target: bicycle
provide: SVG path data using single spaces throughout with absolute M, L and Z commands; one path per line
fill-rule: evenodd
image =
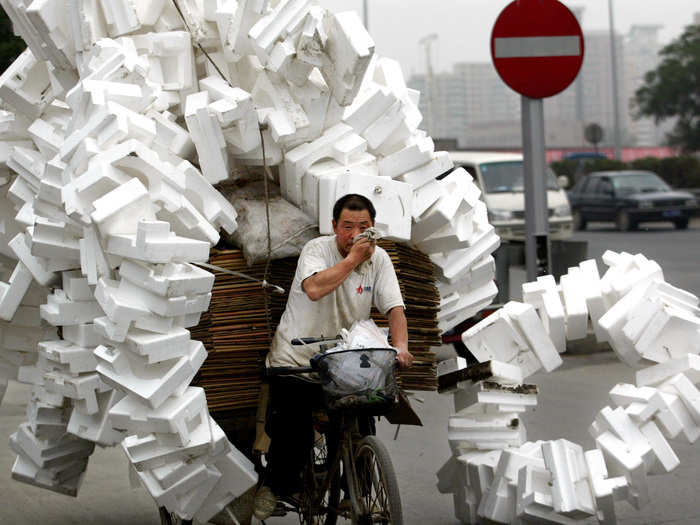
M 353 525 L 386 524 L 403 525 L 401 499 L 395 473 L 388 450 L 375 435 L 362 436 L 359 431 L 360 417 L 383 415 L 397 403 L 398 395 L 394 373 L 395 365 L 395 350 L 385 348 L 369 349 L 346 350 L 316 354 L 309 367 L 284 367 L 268 368 L 267 372 L 270 377 L 288 375 L 297 376 L 314 372 L 319 374 L 321 384 L 324 391 L 325 411 L 315 415 L 314 421 L 317 438 L 303 473 L 303 490 L 298 499 L 287 498 L 279 504 L 273 516 L 282 516 L 289 512 L 298 513 L 302 525 L 335 525 L 339 517 L 350 519 Z M 342 381 L 353 375 L 353 368 L 348 375 L 348 363 L 354 363 L 366 378 L 372 371 L 375 381 L 369 388 L 353 391 L 353 386 Z M 294 339 L 291 344 L 313 344 L 329 339 Z M 341 488 L 348 498 L 340 502 Z M 389 362 L 389 351 L 393 354 Z

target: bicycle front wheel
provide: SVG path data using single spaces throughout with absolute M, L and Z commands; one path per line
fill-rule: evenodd
M 353 521 L 359 525 L 380 524 L 403 525 L 402 508 L 397 479 L 389 453 L 384 444 L 374 436 L 366 436 L 358 443 L 355 453 L 355 471 L 354 490 L 351 489 L 351 496 L 354 500 L 353 505 L 357 513 Z

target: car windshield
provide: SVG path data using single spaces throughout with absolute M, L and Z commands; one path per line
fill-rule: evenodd
M 670 187 L 656 174 L 648 172 L 636 172 L 629 173 L 619 176 L 612 177 L 611 179 L 617 193 L 635 193 L 658 192 L 663 192 L 670 191 Z
M 480 169 L 486 188 L 487 193 L 524 192 L 523 171 L 523 166 L 522 161 L 510 161 L 508 162 L 493 162 L 480 164 Z M 547 190 L 560 190 L 553 172 L 547 167 Z

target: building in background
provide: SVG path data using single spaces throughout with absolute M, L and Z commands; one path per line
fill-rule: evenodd
M 421 91 L 421 111 L 427 115 L 429 96 L 432 101 L 434 129 L 429 130 L 431 136 L 456 139 L 460 149 L 479 148 L 509 149 L 521 147 L 520 108 L 520 96 L 509 88 L 500 78 L 491 63 L 456 63 L 450 73 L 434 74 L 432 94 L 426 84 L 425 75 L 413 75 L 408 82 L 409 86 Z M 587 31 L 585 35 L 585 54 L 582 69 L 577 79 L 568 89 L 544 101 L 546 142 L 549 148 L 577 148 L 591 146 L 584 139 L 584 126 L 595 122 L 603 127 L 604 137 L 600 147 L 613 145 L 614 127 L 610 35 L 608 31 Z M 617 48 L 620 119 L 623 146 L 639 146 L 650 147 L 664 145 L 665 134 L 674 123 L 668 122 L 656 125 L 652 119 L 634 120 L 631 115 L 631 99 L 642 82 L 646 72 L 655 68 L 659 61 L 658 52 L 661 47 L 658 36 L 661 25 L 638 25 L 632 27 L 626 36 L 616 35 L 615 44 Z M 574 11 L 580 22 L 584 8 L 575 8 Z

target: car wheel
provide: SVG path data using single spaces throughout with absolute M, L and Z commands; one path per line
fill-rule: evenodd
M 689 219 L 687 218 L 682 218 L 684 219 L 679 219 L 675 221 L 674 222 L 675 228 L 680 230 L 684 230 L 688 228 L 689 223 Z
M 582 215 L 580 211 L 577 210 L 573 212 L 573 226 L 574 230 L 585 230 L 586 228 L 587 222 L 584 220 Z
M 634 225 L 628 213 L 624 211 L 619 211 L 617 214 L 615 223 L 618 231 L 629 231 L 633 229 Z

